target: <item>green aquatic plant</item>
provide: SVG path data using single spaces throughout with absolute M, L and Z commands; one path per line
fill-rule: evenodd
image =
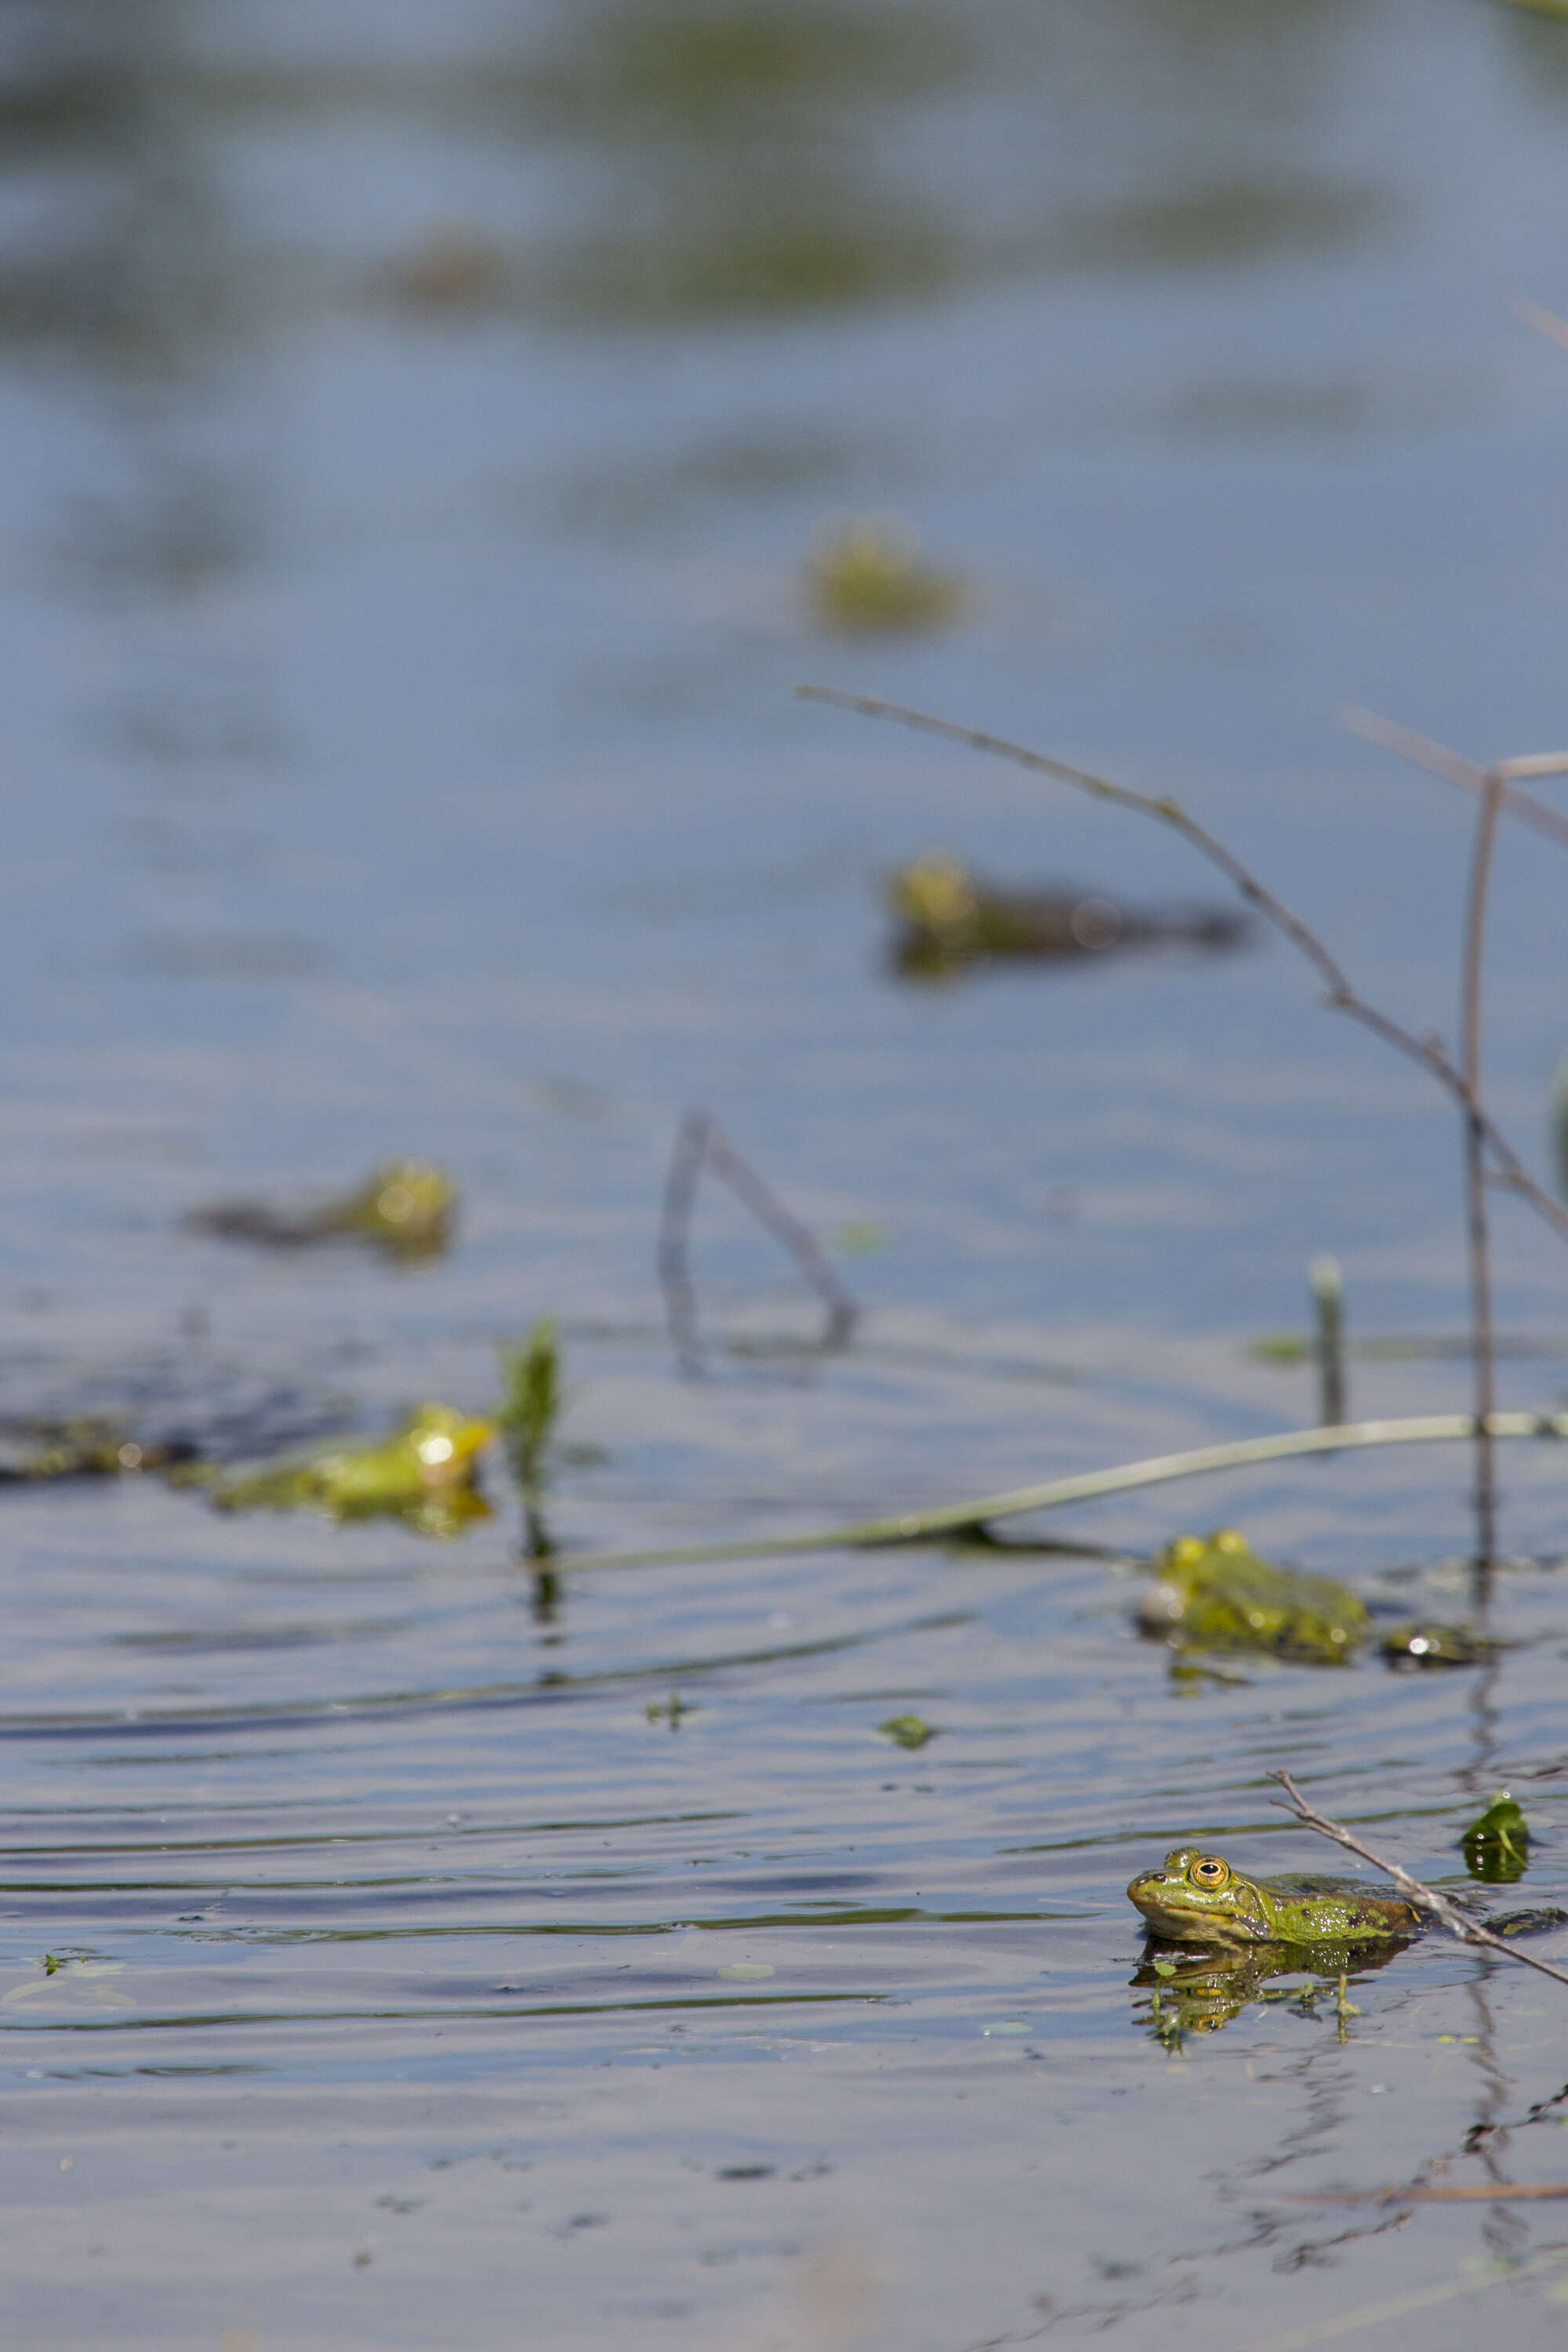
M 1527 1867 L 1531 1834 L 1522 1810 L 1507 1790 L 1499 1790 L 1483 1811 L 1467 1827 L 1459 1842 L 1471 1876 L 1489 1884 L 1511 1884 L 1522 1875 Z
M 665 1701 L 649 1701 L 645 1707 L 646 1717 L 651 1723 L 666 1720 L 672 1731 L 679 1730 L 683 1717 L 696 1710 L 693 1703 L 684 1700 L 678 1692 L 672 1692 Z
M 1255 1556 L 1244 1536 L 1233 1528 L 1218 1528 L 1206 1538 L 1183 1535 L 1165 1546 L 1152 1563 L 1152 1581 L 1141 1599 L 1137 1616 L 1143 1630 L 1184 1648 L 1261 1650 L 1284 1658 L 1319 1664 L 1342 1664 L 1349 1659 L 1367 1623 L 1366 1607 L 1351 1589 L 1330 1579 L 1280 1569 Z
M 535 1318 L 522 1345 L 501 1350 L 503 1394 L 495 1418 L 523 1505 L 524 1549 L 530 1559 L 547 1559 L 553 1552 L 543 1515 L 553 1436 L 564 1403 L 561 1353 L 555 1320 L 547 1315 Z
M 880 1733 L 906 1749 L 919 1750 L 936 1736 L 935 1730 L 918 1713 L 909 1712 L 885 1720 L 877 1727 Z
M 899 518 L 857 517 L 820 536 L 808 562 L 806 585 L 812 616 L 823 626 L 847 633 L 894 632 L 928 628 L 954 618 L 964 601 L 964 587 L 958 576 L 922 561 L 917 533 Z
M 494 1433 L 494 1421 L 471 1417 L 436 1401 L 417 1405 L 384 1441 L 369 1444 L 334 1444 L 236 1477 L 204 1479 L 212 1504 L 224 1510 L 312 1508 L 339 1520 L 391 1516 L 427 1535 L 454 1536 L 473 1519 L 489 1516 L 489 1507 L 477 1484 L 477 1456 Z

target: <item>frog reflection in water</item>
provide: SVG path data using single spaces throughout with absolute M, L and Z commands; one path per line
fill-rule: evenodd
M 225 1509 L 314 1507 L 340 1519 L 392 1515 L 428 1534 L 453 1535 L 470 1520 L 489 1516 L 489 1507 L 475 1482 L 476 1456 L 493 1433 L 493 1423 L 468 1417 L 444 1404 L 432 1402 L 417 1406 L 385 1441 L 371 1445 L 338 1444 L 209 1486 L 211 1501 Z
M 1339 2016 L 1342 2032 L 1355 2005 L 1347 1999 L 1347 1986 L 1384 1967 L 1405 1948 L 1405 1938 L 1367 1945 L 1268 1943 L 1243 1947 L 1215 1947 L 1199 1958 L 1189 1953 L 1178 1960 L 1155 1956 L 1157 1948 L 1152 1945 L 1130 1981 L 1134 1988 L 1152 1993 L 1150 2021 L 1156 2039 L 1168 2042 L 1182 2033 L 1219 2032 L 1253 2003 L 1290 2001 L 1309 2014 L 1320 1995 Z M 1306 1979 L 1305 1982 L 1281 1984 L 1283 1979 Z

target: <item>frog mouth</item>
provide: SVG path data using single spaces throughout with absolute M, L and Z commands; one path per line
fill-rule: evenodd
M 1168 1879 L 1163 1873 L 1151 1872 L 1135 1878 L 1127 1888 L 1129 1898 L 1144 1916 L 1151 1932 L 1174 1942 L 1191 1945 L 1247 1945 L 1259 1939 L 1249 1923 L 1225 1912 L 1206 1911 L 1181 1902 L 1163 1901 L 1161 1890 L 1183 1883 Z

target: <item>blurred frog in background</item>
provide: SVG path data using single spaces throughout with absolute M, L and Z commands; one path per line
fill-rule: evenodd
M 888 899 L 898 926 L 891 952 L 894 968 L 907 977 L 932 980 L 952 977 L 980 961 L 994 959 L 1047 961 L 1080 960 L 1121 949 L 1175 944 L 1218 951 L 1240 945 L 1247 932 L 1246 918 L 1225 908 L 1132 909 L 1103 895 L 1064 888 L 1006 889 L 984 881 L 957 857 L 933 850 L 895 869 L 888 883 Z
M 451 1239 L 458 1201 L 457 1186 L 442 1169 L 423 1160 L 397 1159 L 381 1163 L 363 1184 L 312 1211 L 291 1214 L 256 1201 L 220 1202 L 190 1213 L 184 1221 L 187 1228 L 216 1238 L 246 1241 L 279 1247 L 297 1247 L 342 1237 L 365 1240 L 403 1262 L 428 1258 L 443 1253 Z
M 1331 1579 L 1280 1569 L 1255 1556 L 1244 1534 L 1224 1527 L 1203 1538 L 1184 1534 L 1167 1544 L 1151 1563 L 1152 1580 L 1139 1601 L 1138 1621 L 1142 1630 L 1178 1647 L 1256 1650 L 1299 1662 L 1338 1664 L 1350 1659 L 1368 1623 L 1367 1608 L 1351 1589 Z
M 455 1535 L 471 1521 L 490 1516 L 489 1507 L 477 1483 L 477 1456 L 494 1433 L 494 1422 L 470 1417 L 433 1401 L 416 1407 L 388 1437 L 378 1444 L 355 1445 L 341 1442 L 237 1477 L 206 1481 L 213 1505 L 224 1510 L 313 1508 L 340 1520 L 380 1516 L 395 1517 L 424 1534 Z

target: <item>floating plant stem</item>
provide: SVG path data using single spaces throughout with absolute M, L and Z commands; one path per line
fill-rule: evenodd
M 1367 1422 L 1286 1432 L 1160 1456 L 917 1511 L 768 1538 L 668 1546 L 619 1552 L 557 1556 L 560 1570 L 632 1568 L 787 1556 L 832 1549 L 879 1547 L 967 1536 L 1000 1518 L 1051 1509 L 1191 1476 L 1313 1454 L 1405 1444 L 1471 1441 L 1475 1433 L 1474 1417 L 1467 1412 Z M 1568 1413 L 1499 1412 L 1490 1417 L 1490 1434 L 1496 1439 L 1568 1439 Z M 973 1560 L 995 1560 L 1013 1548 L 981 1543 L 966 1554 Z

